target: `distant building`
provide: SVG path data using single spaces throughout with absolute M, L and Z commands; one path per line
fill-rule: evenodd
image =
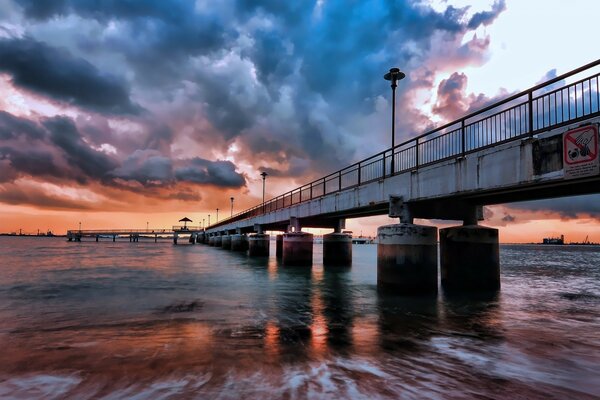
M 559 245 L 564 245 L 564 235 L 559 236 L 561 237 L 552 238 L 554 237 L 544 238 L 542 244 Z

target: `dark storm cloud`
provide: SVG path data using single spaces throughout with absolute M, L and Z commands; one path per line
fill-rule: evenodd
M 202 184 L 209 184 L 221 187 L 237 188 L 245 185 L 245 177 L 235 171 L 235 165 L 229 161 L 211 161 L 199 158 L 184 161 L 186 165 L 177 168 L 174 172 L 175 176 L 178 180 L 192 182 Z
M 561 218 L 570 219 L 585 216 L 589 216 L 600 221 L 600 194 L 593 194 L 591 195 L 575 196 L 556 199 L 551 199 L 527 202 L 513 203 L 507 206 L 513 210 L 550 212 L 558 213 Z
M 0 140 L 5 140 L 14 139 L 18 137 L 22 137 L 31 140 L 38 140 L 44 138 L 44 132 L 38 125 L 28 120 L 16 117 L 4 111 L 0 110 Z
M 479 12 L 474 14 L 469 21 L 468 26 L 470 29 L 474 29 L 482 25 L 486 26 L 491 24 L 497 17 L 500 13 L 506 9 L 505 0 L 501 0 L 494 3 L 492 7 L 492 10 Z
M 85 210 L 93 208 L 91 204 L 78 200 L 64 198 L 48 194 L 43 189 L 39 188 L 28 187 L 25 189 L 13 184 L 0 185 L 0 203 L 15 205 L 26 205 L 39 207 L 47 209 L 66 210 Z
M 55 117 L 44 120 L 43 124 L 48 130 L 50 134 L 50 141 L 56 146 L 63 151 L 67 164 L 72 168 L 78 169 L 84 172 L 85 176 L 95 179 L 101 179 L 105 177 L 107 172 L 114 169 L 117 165 L 116 161 L 108 156 L 103 152 L 92 149 L 83 139 L 75 124 L 71 119 L 64 117 Z
M 354 161 L 358 145 L 369 136 L 368 145 L 375 152 L 383 149 L 373 131 L 357 132 L 348 120 L 359 119 L 374 113 L 376 99 L 388 93 L 380 75 L 391 65 L 416 68 L 428 62 L 432 46 L 449 47 L 448 63 L 458 56 L 463 64 L 481 57 L 489 42 L 485 40 L 462 41 L 470 27 L 490 23 L 504 8 L 503 2 L 497 3 L 489 12 L 476 14 L 465 22 L 466 9 L 448 7 L 440 13 L 425 4 L 405 0 L 356 3 L 349 7 L 347 1 L 333 0 L 320 3 L 238 0 L 229 3 L 149 0 L 106 1 L 78 0 L 46 1 L 23 0 L 17 4 L 34 24 L 43 19 L 45 26 L 59 25 L 68 16 L 73 23 L 98 26 L 98 36 L 86 35 L 68 43 L 73 54 L 81 54 L 88 59 L 115 59 L 115 66 L 96 62 L 104 68 L 120 68 L 131 80 L 136 96 L 148 109 L 159 110 L 165 104 L 175 104 L 199 114 L 208 127 L 193 136 L 197 142 L 212 143 L 224 150 L 235 139 L 241 146 L 239 156 L 252 163 L 259 154 L 267 168 L 279 163 L 281 176 L 313 176 L 340 168 Z M 197 121 L 191 118 L 184 125 L 174 111 L 165 111 L 158 118 L 146 117 L 143 135 L 122 137 L 105 133 L 109 129 L 97 123 L 80 130 L 96 148 L 107 142 L 124 153 L 114 168 L 104 174 L 147 184 L 162 184 L 181 181 L 215 184 L 221 178 L 226 186 L 243 185 L 244 179 L 234 168 L 220 161 L 188 162 L 172 159 L 171 149 L 183 132 L 196 129 Z M 410 134 L 421 133 L 411 125 L 426 120 L 416 111 L 402 120 Z M 399 89 L 402 94 L 421 84 L 409 74 Z M 157 151 L 156 156 L 142 160 L 135 157 L 136 149 Z
M 131 102 L 128 85 L 121 79 L 109 74 L 103 73 L 84 59 L 74 57 L 65 50 L 54 48 L 43 43 L 29 38 L 0 40 L 0 71 L 6 72 L 12 76 L 13 82 L 17 85 L 32 91 L 69 104 L 90 109 L 94 111 L 115 114 L 135 114 L 141 111 L 140 107 Z

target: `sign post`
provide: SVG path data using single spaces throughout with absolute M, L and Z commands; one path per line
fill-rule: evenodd
M 570 130 L 563 134 L 563 154 L 564 178 L 569 179 L 598 175 L 600 172 L 600 166 L 598 152 L 598 125 L 593 125 L 585 126 Z

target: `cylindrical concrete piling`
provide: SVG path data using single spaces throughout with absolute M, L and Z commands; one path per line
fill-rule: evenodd
M 222 236 L 219 234 L 215 236 L 214 245 L 216 247 L 221 247 L 222 245 Z
M 331 233 L 323 236 L 323 265 L 351 265 L 352 261 L 352 237 L 350 234 L 340 233 Z
M 497 229 L 473 225 L 446 228 L 440 230 L 440 247 L 441 283 L 444 291 L 457 293 L 464 292 L 472 292 L 495 291 L 500 289 L 499 235 Z
M 189 243 L 194 244 L 196 243 L 196 238 L 195 234 L 191 233 L 189 239 Z
M 265 257 L 269 257 L 270 243 L 270 237 L 268 234 L 259 233 L 248 236 L 249 250 L 249 256 Z
M 404 223 L 389 225 L 378 227 L 378 235 L 377 276 L 378 286 L 383 289 L 389 289 L 399 294 L 432 294 L 437 292 L 438 283 L 437 274 L 437 228 L 433 227 Z
M 226 235 L 222 236 L 222 248 L 227 250 L 231 250 L 231 235 Z
M 313 234 L 302 232 L 291 232 L 283 235 L 283 242 L 282 261 L 283 265 L 311 266 L 313 257 Z
M 280 234 L 276 235 L 276 258 L 281 258 L 283 253 L 283 234 Z
M 249 246 L 248 237 L 244 234 L 236 234 L 231 236 L 231 250 L 233 251 L 237 251 L 242 252 L 247 251 Z
M 209 246 L 215 246 L 215 237 L 214 235 L 210 235 L 208 239 L 208 242 Z

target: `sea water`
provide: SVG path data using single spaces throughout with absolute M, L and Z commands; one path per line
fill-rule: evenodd
M 322 264 L 322 246 L 316 244 L 313 267 L 284 267 L 274 258 L 275 242 L 271 242 L 271 258 L 254 258 L 213 247 L 140 239 L 140 243 L 107 240 L 68 243 L 64 238 L 0 237 L 0 399 L 173 399 L 379 399 L 587 399 L 600 398 L 600 247 L 584 246 L 503 245 L 500 249 L 502 288 L 499 293 L 475 297 L 403 297 L 378 292 L 376 285 L 376 245 L 354 245 L 352 267 L 325 268 Z

